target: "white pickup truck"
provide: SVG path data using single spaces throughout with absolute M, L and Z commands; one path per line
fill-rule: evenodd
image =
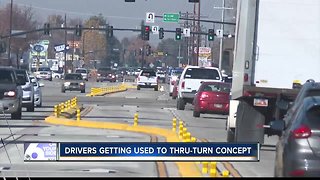
M 158 91 L 158 78 L 155 71 L 151 69 L 145 69 L 141 70 L 137 78 L 137 90 L 140 90 L 140 88 L 154 88 L 154 91 Z
M 184 110 L 185 108 L 186 103 L 192 103 L 196 93 L 198 90 L 201 84 L 201 82 L 221 82 L 223 81 L 221 73 L 218 68 L 214 67 L 209 67 L 191 66 L 187 66 L 183 71 L 180 77 L 178 88 L 177 109 L 178 110 Z

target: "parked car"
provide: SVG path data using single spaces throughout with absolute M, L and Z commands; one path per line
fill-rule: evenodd
M 21 119 L 22 113 L 22 98 L 23 96 L 22 85 L 25 85 L 25 80 L 21 80 L 21 78 L 18 79 L 17 76 L 15 69 L 10 67 L 6 67 L 0 66 L 0 92 L 2 92 L 0 98 L 0 103 L 1 107 L 0 108 L 3 113 L 10 113 L 11 115 L 11 119 Z
M 62 84 L 61 91 L 63 93 L 68 90 L 71 91 L 81 91 L 81 93 L 85 93 L 85 81 L 80 73 L 69 73 L 65 75 L 64 80 Z
M 214 113 L 227 114 L 229 113 L 229 109 L 230 93 L 231 85 L 230 83 L 218 82 L 202 82 L 202 83 L 193 101 L 194 108 L 193 112 L 193 116 L 196 117 L 200 117 L 200 114 L 205 113 L 211 114 Z
M 26 108 L 28 112 L 34 112 L 34 92 L 33 83 L 32 83 L 28 73 L 26 70 L 20 69 L 16 69 L 17 78 L 21 80 L 21 81 L 25 81 L 25 83 L 26 84 L 22 85 L 23 94 L 22 103 L 22 107 L 24 107 Z
M 320 96 L 311 96 L 304 98 L 294 111 L 292 116 L 284 121 L 282 120 L 276 120 L 271 122 L 270 128 L 274 130 L 278 130 L 282 131 L 282 135 L 279 140 L 276 146 L 276 152 L 274 174 L 277 177 L 297 177 L 295 176 L 303 177 L 320 177 L 320 129 L 319 131 L 320 123 L 319 119 L 320 115 Z
M 184 110 L 187 103 L 192 103 L 196 93 L 198 90 L 201 84 L 201 82 L 205 81 L 212 82 L 223 82 L 220 70 L 216 67 L 209 67 L 191 66 L 187 66 L 183 71 L 180 77 L 178 88 L 177 107 L 178 110 Z
M 34 103 L 36 107 L 41 107 L 42 105 L 42 92 L 41 87 L 45 86 L 44 85 L 44 84 L 39 82 L 34 76 L 30 76 L 31 82 L 33 83 L 34 91 Z
M 88 75 L 89 73 L 87 69 L 83 68 L 79 68 L 75 70 L 75 73 L 80 73 L 83 77 L 84 80 L 88 81 Z
M 158 91 L 158 78 L 157 78 L 155 70 L 151 69 L 144 69 L 142 70 L 141 70 L 137 78 L 137 90 L 140 90 L 140 88 L 154 88 L 154 91 Z
M 116 74 L 114 70 L 113 70 L 109 67 L 101 67 L 103 68 L 98 68 L 97 73 L 97 77 L 96 81 L 99 82 L 107 81 L 112 82 L 116 82 Z

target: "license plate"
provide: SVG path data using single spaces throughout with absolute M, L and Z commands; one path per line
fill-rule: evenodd
M 214 107 L 217 108 L 222 108 L 222 104 L 214 104 Z
M 259 107 L 268 107 L 268 99 L 258 98 L 254 98 L 254 100 L 253 105 Z

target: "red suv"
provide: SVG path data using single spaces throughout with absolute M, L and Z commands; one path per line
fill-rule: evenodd
M 193 115 L 195 117 L 200 117 L 201 112 L 202 113 L 210 113 L 208 114 L 214 113 L 227 114 L 229 113 L 229 109 L 230 93 L 231 85 L 230 83 L 218 82 L 202 82 L 196 95 L 193 101 L 194 108 Z

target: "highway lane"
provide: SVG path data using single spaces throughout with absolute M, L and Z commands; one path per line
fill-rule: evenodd
M 187 105 L 184 111 L 176 110 L 176 100 L 172 100 L 168 93 L 168 85 L 164 83 L 165 92 L 153 91 L 153 89 L 142 89 L 139 91 L 135 89 L 130 89 L 124 92 L 109 94 L 103 97 L 86 97 L 86 94 L 90 92 L 91 87 L 111 85 L 115 85 L 119 83 L 98 83 L 91 81 L 87 82 L 86 93 L 71 92 L 61 93 L 60 88 L 61 80 L 55 80 L 51 82 L 44 81 L 45 86 L 43 87 L 44 97 L 43 107 L 37 108 L 35 113 L 23 112 L 23 120 L 9 120 L 12 132 L 18 134 L 28 134 L 19 139 L 24 141 L 37 140 L 64 141 L 74 140 L 79 141 L 90 141 L 94 140 L 99 141 L 145 141 L 150 140 L 150 136 L 134 133 L 105 130 L 94 130 L 86 128 L 57 126 L 44 123 L 42 119 L 52 113 L 54 105 L 76 96 L 79 98 L 79 102 L 86 107 L 93 107 L 92 111 L 82 118 L 90 120 L 133 124 L 133 119 L 134 113 L 139 113 L 139 124 L 159 127 L 164 128 L 171 128 L 172 117 L 176 117 L 184 121 L 187 125 L 188 131 L 200 140 L 206 140 L 214 142 L 226 142 L 226 136 L 225 125 L 227 116 L 221 115 L 201 114 L 201 118 L 196 118 L 192 117 L 192 105 Z M 85 176 L 86 172 L 90 172 L 90 176 L 157 176 L 157 171 L 154 163 L 146 165 L 142 163 L 116 163 L 116 166 L 105 162 L 83 164 L 79 163 L 46 163 L 46 168 L 40 168 L 42 163 L 23 163 L 20 156 L 17 153 L 17 149 L 21 148 L 22 153 L 21 143 L 17 148 L 14 144 L 9 146 L 12 159 L 8 159 L 5 151 L 0 149 L 0 167 L 5 167 L 10 166 L 10 160 L 15 160 L 11 169 L 11 173 L 23 172 L 23 167 L 28 167 L 31 175 L 38 176 L 58 176 L 57 172 L 62 176 L 76 176 L 79 171 L 81 176 Z M 232 163 L 243 177 L 254 177 L 273 176 L 274 148 L 276 138 L 267 138 L 267 143 L 272 146 L 268 147 L 264 146 L 261 151 L 261 162 L 234 162 Z M 6 123 L 5 119 L 0 117 L 1 128 L 0 129 L 1 138 L 10 133 Z M 167 173 L 171 176 L 178 176 L 178 172 L 173 164 L 166 164 L 170 167 Z M 149 167 L 148 172 L 139 170 L 139 168 L 145 169 L 145 165 Z M 2 163 L 2 159 L 6 159 L 6 163 Z M 10 175 L 10 171 L 6 171 L 6 175 Z M 112 169 L 118 172 L 113 174 Z

